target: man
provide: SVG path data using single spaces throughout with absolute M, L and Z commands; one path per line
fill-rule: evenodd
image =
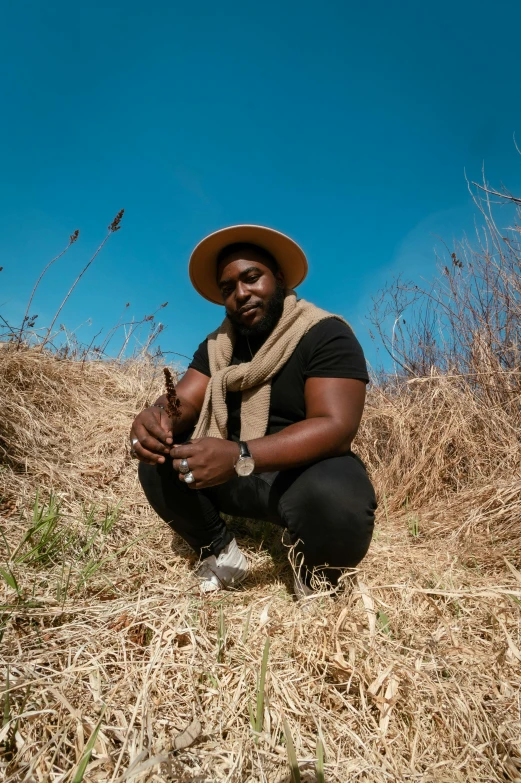
M 373 488 L 362 463 L 350 449 L 363 413 L 368 375 L 361 347 L 346 322 L 296 297 L 294 290 L 307 274 L 307 261 L 300 247 L 285 235 L 268 228 L 247 225 L 227 228 L 208 236 L 194 249 L 189 266 L 190 279 L 199 294 L 226 309 L 224 323 L 199 346 L 189 367 L 175 388 L 181 405 L 179 419 L 168 417 L 166 395 L 137 416 L 130 431 L 133 453 L 140 461 L 139 478 L 150 505 L 201 557 L 196 573 L 203 593 L 239 584 L 247 577 L 248 563 L 220 514 L 272 521 L 286 529 L 296 557 L 295 590 L 298 599 L 311 594 L 314 572 L 335 586 L 344 570 L 356 566 L 366 554 L 372 535 L 376 505 Z

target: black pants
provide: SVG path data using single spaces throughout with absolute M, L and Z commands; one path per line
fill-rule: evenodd
M 308 569 L 321 569 L 329 580 L 335 584 L 343 568 L 356 566 L 367 553 L 373 532 L 376 503 L 374 491 L 363 464 L 356 455 L 350 453 L 344 456 L 326 459 L 306 467 L 281 472 L 258 474 L 247 477 L 237 477 L 217 487 L 201 490 L 193 490 L 179 480 L 170 461 L 156 466 L 139 463 L 139 478 L 149 503 L 160 517 L 167 523 L 201 556 L 216 555 L 234 538 L 219 513 L 257 520 L 266 520 L 287 528 L 292 543 Z

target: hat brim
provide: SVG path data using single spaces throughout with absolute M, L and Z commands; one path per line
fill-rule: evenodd
M 308 263 L 304 253 L 297 243 L 287 236 L 271 228 L 253 225 L 238 225 L 222 229 L 207 236 L 194 249 L 189 262 L 189 274 L 191 282 L 200 295 L 211 302 L 222 305 L 223 301 L 216 277 L 217 258 L 221 250 L 228 245 L 238 243 L 252 243 L 267 250 L 275 259 L 284 275 L 286 287 L 292 289 L 298 286 L 305 279 L 308 269 Z

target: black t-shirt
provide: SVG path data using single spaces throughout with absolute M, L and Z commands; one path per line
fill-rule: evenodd
M 328 318 L 315 325 L 303 336 L 289 360 L 272 380 L 271 395 L 267 435 L 275 433 L 294 423 L 304 420 L 306 416 L 304 389 L 305 381 L 314 377 L 359 379 L 367 383 L 369 379 L 363 351 L 351 328 L 337 318 Z M 239 441 L 240 423 L 241 392 L 228 392 L 226 400 L 228 411 L 228 439 Z M 234 348 L 231 364 L 239 364 L 250 360 L 262 344 L 263 340 L 246 339 L 238 336 Z M 207 342 L 206 339 L 197 349 L 189 368 L 210 376 Z

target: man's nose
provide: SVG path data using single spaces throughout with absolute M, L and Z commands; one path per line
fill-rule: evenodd
M 236 287 L 236 299 L 238 303 L 242 304 L 247 301 L 250 296 L 249 290 L 247 286 L 243 281 L 239 281 Z

